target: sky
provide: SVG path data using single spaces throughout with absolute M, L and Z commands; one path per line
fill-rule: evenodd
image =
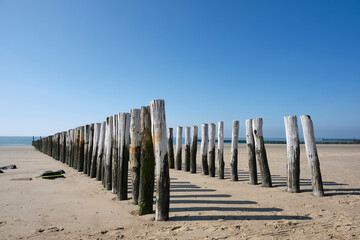
M 231 137 L 232 120 L 240 120 L 240 138 L 245 138 L 245 119 L 263 117 L 264 138 L 285 137 L 284 116 L 297 114 L 300 136 L 303 136 L 299 115 L 310 115 L 313 120 L 316 138 L 360 138 L 360 1 L 267 1 L 245 1 L 155 0 L 133 1 L 45 0 L 24 1 L 0 0 L 0 136 L 45 136 L 89 123 L 104 121 L 107 116 L 148 105 L 152 99 L 165 99 L 167 127 L 189 126 L 221 121 L 225 123 L 225 137 Z

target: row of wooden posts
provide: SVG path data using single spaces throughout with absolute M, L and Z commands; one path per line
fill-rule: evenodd
M 248 156 L 249 183 L 253 185 L 258 185 L 257 172 L 257 164 L 260 170 L 263 187 L 272 187 L 272 181 L 265 148 L 262 129 L 263 123 L 262 118 L 246 119 L 246 140 Z M 300 145 L 297 121 L 297 116 L 285 116 L 284 119 L 286 132 L 287 146 L 287 191 L 294 193 L 300 192 Z M 303 115 L 301 118 L 309 168 L 312 178 L 313 195 L 320 196 L 324 195 L 319 162 L 316 146 L 312 121 L 309 115 Z M 216 125 L 213 123 L 201 125 L 201 145 L 200 149 L 202 173 L 211 177 L 215 177 L 215 147 Z M 192 126 L 192 140 L 190 145 L 190 127 L 185 127 L 185 149 L 184 170 L 191 173 L 196 173 L 196 159 L 198 135 L 198 126 Z M 173 144 L 173 128 L 168 128 L 168 143 L 169 163 L 170 167 L 178 170 L 182 170 L 182 137 L 183 127 L 177 127 L 176 143 L 175 154 Z M 231 153 L 230 168 L 231 166 L 231 181 L 238 181 L 238 147 L 239 121 L 234 120 L 232 128 Z M 218 147 L 217 151 L 218 167 L 218 177 L 224 180 L 224 121 L 218 122 Z
M 106 122 L 85 125 L 49 136 L 33 142 L 34 146 L 42 152 L 72 167 L 85 174 L 102 182 L 105 188 L 117 195 L 118 200 L 128 200 L 128 163 L 130 162 L 132 189 L 132 201 L 139 206 L 139 215 L 153 213 L 153 199 L 155 175 L 156 173 L 156 196 L 155 219 L 159 221 L 167 220 L 169 215 L 170 183 L 167 149 L 165 106 L 164 100 L 152 100 L 149 106 L 138 109 L 131 109 L 129 113 L 120 113 L 106 118 Z

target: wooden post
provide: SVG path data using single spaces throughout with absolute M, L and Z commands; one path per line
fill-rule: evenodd
M 139 190 L 140 176 L 140 158 L 141 136 L 141 121 L 140 117 L 141 111 L 140 109 L 131 109 L 130 112 L 130 163 L 131 167 L 132 185 L 132 199 L 134 204 L 137 205 L 138 203 Z
M 97 168 L 97 164 L 98 152 L 100 135 L 101 123 L 95 123 L 94 126 L 94 132 L 93 143 L 93 147 L 91 161 L 90 172 L 90 176 L 91 178 L 95 178 L 96 176 Z
M 222 121 L 218 122 L 218 157 L 219 169 L 218 171 L 219 179 L 224 179 L 224 169 L 225 165 L 224 160 L 224 123 L 225 122 Z
M 112 170 L 111 166 L 112 160 L 112 147 L 113 121 L 113 117 L 111 116 L 106 118 L 106 126 L 105 145 L 105 159 L 104 176 L 105 188 L 108 190 L 112 190 L 112 178 L 111 180 L 112 174 Z
M 111 166 L 112 184 L 112 193 L 115 194 L 117 193 L 118 186 L 118 172 L 117 174 L 118 166 L 118 135 L 118 114 L 115 114 L 113 117 L 112 137 L 112 162 Z
M 252 119 L 248 119 L 247 121 L 246 119 L 246 138 L 248 157 L 249 179 L 249 184 L 253 185 L 257 185 L 258 184 L 257 177 L 256 155 L 255 154 L 255 145 L 254 140 L 252 123 Z
M 154 182 L 155 158 L 153 148 L 152 136 L 151 131 L 151 126 L 150 107 L 141 107 L 141 141 L 140 162 L 140 172 L 139 195 L 138 201 L 139 209 L 139 215 L 149 214 L 153 212 L 153 204 Z
M 182 166 L 182 127 L 177 127 L 176 145 L 176 149 L 175 164 L 175 169 L 177 170 L 181 170 Z
M 77 169 L 79 172 L 83 171 L 84 157 L 84 126 L 80 126 L 82 127 L 79 127 L 80 131 L 80 135 L 78 148 L 77 157 L 78 162 Z
M 66 153 L 66 132 L 61 132 L 60 135 L 60 149 L 59 158 L 62 163 L 65 163 Z
M 71 129 L 69 129 L 66 134 L 66 156 L 65 163 L 70 166 L 71 150 L 71 136 L 72 132 Z
M 73 167 L 74 165 L 74 160 L 75 156 L 74 158 L 75 150 L 75 129 L 70 129 L 69 137 L 70 139 L 70 147 L 69 151 L 70 151 L 68 162 L 69 167 Z
M 201 147 L 200 152 L 202 159 L 202 173 L 205 175 L 209 175 L 208 164 L 207 159 L 207 155 L 208 137 L 208 124 L 201 124 L 202 128 Z
M 190 173 L 196 173 L 196 162 L 197 146 L 198 128 L 197 126 L 192 126 L 192 138 L 191 147 L 190 152 L 191 150 L 190 159 Z
M 73 166 L 71 166 L 75 169 L 79 168 L 78 167 L 79 148 L 80 136 L 80 127 L 76 127 L 78 128 L 75 128 L 75 132 L 74 135 L 75 133 L 74 137 L 75 135 L 74 144 L 74 155 Z
M 87 175 L 90 176 L 91 165 L 93 149 L 94 141 L 94 124 L 93 122 L 90 126 L 89 133 L 89 144 L 88 148 L 89 148 L 88 152 L 87 165 Z
M 296 193 L 300 192 L 300 150 L 299 137 L 297 121 L 297 117 L 295 116 L 285 116 L 284 118 L 286 134 L 287 148 L 287 191 L 289 192 Z
M 170 193 L 170 181 L 168 160 L 167 153 L 167 146 L 166 125 L 165 108 L 165 104 L 164 100 L 154 100 L 150 103 L 150 107 L 152 126 L 152 134 L 154 141 L 154 149 L 156 164 L 156 200 L 155 221 L 164 221 L 168 219 L 169 215 Z
M 100 128 L 100 132 L 98 144 L 97 162 L 96 167 L 96 180 L 100 181 L 102 178 L 102 172 L 103 158 L 105 158 L 104 150 L 105 136 L 105 129 L 106 123 L 104 122 L 102 122 Z
M 253 133 L 255 144 L 255 146 L 256 158 L 260 167 L 261 174 L 262 180 L 262 187 L 272 187 L 272 184 L 270 171 L 267 158 L 266 151 L 263 138 L 263 129 L 262 131 L 263 122 L 262 118 L 254 118 L 256 119 L 252 119 Z
M 215 177 L 215 142 L 216 130 L 216 126 L 214 123 L 210 123 L 209 126 L 209 145 L 208 149 L 209 161 L 209 176 L 211 177 Z
M 87 169 L 89 154 L 89 150 L 90 132 L 90 125 L 85 125 L 84 130 L 84 155 L 83 170 L 84 174 L 87 174 Z
M 185 127 L 185 171 L 189 172 L 190 170 L 190 127 Z
M 173 128 L 168 128 L 168 151 L 169 165 L 170 169 L 174 169 L 175 168 L 174 165 L 174 156 L 173 139 Z
M 324 196 L 324 193 L 322 179 L 321 175 L 319 158 L 318 157 L 316 144 L 315 139 L 313 123 L 309 115 L 303 115 L 300 117 L 302 123 L 304 139 L 305 141 L 305 146 L 307 154 L 309 169 L 310 167 L 310 171 L 312 178 L 312 185 L 313 195 L 316 196 L 320 197 Z
M 231 159 L 230 163 L 231 169 L 231 180 L 234 181 L 238 181 L 238 143 L 239 125 L 239 121 L 235 120 L 233 121 L 232 136 L 231 155 Z
M 129 156 L 126 152 L 127 125 L 127 121 L 130 117 L 129 113 L 120 113 L 119 120 L 119 128 L 120 133 L 119 146 L 118 155 L 119 153 L 119 160 L 118 181 L 118 186 L 117 195 L 119 200 L 127 200 L 128 180 L 128 164 Z

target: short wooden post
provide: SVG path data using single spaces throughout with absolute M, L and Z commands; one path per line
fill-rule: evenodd
M 94 141 L 94 123 L 92 123 L 91 125 L 90 123 L 89 134 L 89 144 L 88 148 L 89 148 L 88 152 L 87 165 L 87 175 L 90 176 L 91 165 L 93 149 Z
M 154 150 L 156 165 L 156 200 L 155 221 L 164 221 L 168 219 L 169 215 L 170 193 L 170 181 L 168 159 L 167 154 L 167 146 L 166 125 L 165 108 L 165 104 L 164 100 L 154 100 L 150 103 L 150 107 L 152 126 L 152 134 L 154 141 Z
M 102 175 L 102 171 L 103 159 L 105 158 L 104 149 L 105 138 L 106 124 L 105 122 L 102 122 L 100 128 L 100 135 L 98 143 L 97 163 L 96 166 L 96 178 L 99 182 L 103 177 Z
M 208 149 L 209 161 L 209 176 L 211 177 L 215 177 L 215 142 L 216 130 L 216 126 L 214 123 L 210 123 L 209 126 L 209 145 Z
M 112 190 L 112 178 L 111 180 L 112 174 L 112 170 L 111 166 L 112 160 L 112 147 L 113 121 L 113 117 L 111 116 L 106 118 L 106 126 L 105 145 L 105 169 L 104 167 L 105 173 L 104 171 L 105 188 L 108 190 Z
M 262 180 L 262 187 L 272 187 L 272 185 L 271 176 L 266 153 L 263 136 L 263 122 L 262 118 L 254 118 L 256 119 L 252 119 L 253 133 L 255 144 L 256 159 L 260 168 Z
M 191 147 L 190 152 L 191 150 L 190 159 L 190 173 L 196 173 L 196 163 L 197 145 L 198 131 L 198 127 L 196 126 L 192 126 L 192 138 Z
M 284 119 L 286 133 L 287 149 L 287 191 L 289 192 L 296 193 L 300 192 L 300 150 L 299 137 L 297 121 L 297 117 L 295 116 L 285 116 Z
M 202 133 L 201 142 L 201 147 L 200 152 L 202 159 L 202 173 L 205 175 L 209 175 L 208 164 L 207 159 L 207 155 L 208 137 L 208 124 L 202 124 L 202 130 L 201 135 Z
M 174 156 L 173 139 L 173 128 L 168 128 L 168 155 L 169 165 L 170 169 L 174 169 L 175 168 L 174 163 Z
M 190 127 L 185 127 L 185 171 L 189 172 L 190 170 Z
M 231 159 L 230 163 L 231 169 L 231 180 L 234 181 L 238 181 L 238 143 L 239 125 L 239 121 L 235 120 L 233 122 L 232 135 L 231 154 Z
M 182 127 L 178 126 L 180 127 L 177 127 L 176 145 L 176 149 L 175 164 L 175 169 L 177 170 L 181 170 L 182 168 Z
M 224 123 L 225 122 L 222 121 L 218 122 L 218 161 L 219 167 L 218 171 L 219 179 L 224 179 L 224 169 L 225 165 L 224 160 Z
M 117 192 L 118 176 L 117 172 L 118 168 L 118 135 L 117 137 L 118 131 L 118 114 L 116 114 L 113 116 L 112 139 L 112 158 L 111 162 L 112 188 L 112 193 L 116 194 Z
M 89 154 L 89 150 L 90 132 L 90 125 L 85 125 L 84 130 L 84 155 L 83 170 L 84 174 L 87 174 L 87 169 Z
M 97 161 L 99 144 L 100 134 L 101 124 L 99 123 L 95 123 L 94 126 L 94 132 L 93 143 L 93 147 L 91 161 L 90 172 L 90 176 L 91 178 L 95 178 L 96 177 L 97 167 Z
M 253 185 L 257 185 L 258 184 L 257 177 L 256 155 L 255 154 L 255 145 L 254 140 L 252 123 L 252 119 L 248 119 L 247 121 L 246 119 L 246 138 L 248 157 L 249 179 L 249 184 Z
M 77 156 L 77 169 L 79 172 L 83 171 L 84 157 L 84 126 L 81 126 L 79 127 L 80 131 L 80 135 Z
M 150 107 L 141 107 L 141 135 L 140 168 L 139 198 L 138 199 L 139 211 L 139 215 L 149 214 L 153 212 L 153 202 L 154 184 L 155 172 L 154 174 L 155 166 L 155 158 L 153 148 L 152 136 L 151 131 L 151 126 Z
M 303 115 L 299 118 L 301 118 L 302 125 L 304 138 L 305 142 L 305 146 L 307 154 L 309 169 L 310 167 L 310 171 L 312 178 L 312 185 L 313 195 L 316 196 L 320 197 L 324 196 L 324 193 L 322 179 L 321 175 L 319 158 L 318 157 L 316 144 L 315 139 L 313 123 L 309 115 Z
M 132 200 L 135 205 L 139 204 L 138 203 L 139 190 L 140 176 L 140 158 L 141 136 L 141 121 L 140 117 L 141 111 L 140 109 L 131 109 L 130 112 L 130 163 L 131 167 L 132 187 Z

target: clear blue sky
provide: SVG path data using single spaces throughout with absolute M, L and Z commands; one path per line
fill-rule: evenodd
M 240 137 L 244 137 L 245 120 L 249 118 L 264 117 L 264 137 L 285 137 L 283 116 L 309 114 L 314 121 L 316 137 L 360 137 L 360 1 L 203 1 L 190 0 L 172 1 L 64 1 L 22 1 L 0 1 L 0 135 L 48 135 L 84 124 L 103 121 L 109 115 L 146 105 L 153 99 L 160 98 L 165 99 L 167 123 L 168 127 L 199 125 L 204 122 L 225 121 L 225 135 L 230 137 L 232 120 L 240 120 Z

